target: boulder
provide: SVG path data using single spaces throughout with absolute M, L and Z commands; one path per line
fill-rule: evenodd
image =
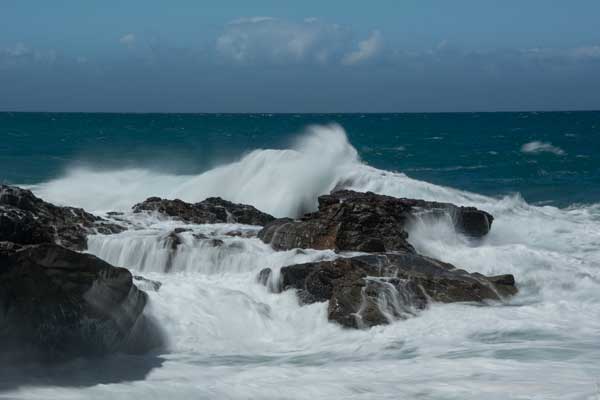
M 262 226 L 276 219 L 268 214 L 262 212 L 250 205 L 236 204 L 217 197 L 208 198 L 201 202 L 192 204 L 178 199 L 172 200 L 163 199 L 156 197 L 151 197 L 141 203 L 134 205 L 133 210 L 136 213 L 145 212 L 157 212 L 168 217 L 172 217 L 185 222 L 197 224 L 230 223 L 236 223 Z
M 436 218 L 444 215 L 449 217 L 458 231 L 470 236 L 481 237 L 489 231 L 493 218 L 490 214 L 472 207 L 460 207 L 452 204 L 391 197 L 369 192 L 365 193 L 343 190 L 319 197 L 319 207 L 317 212 L 305 214 L 299 221 L 287 218 L 277 219 L 269 223 L 258 233 L 258 237 L 278 250 L 286 250 L 294 248 L 331 249 L 338 251 L 384 252 L 394 251 L 415 252 L 408 240 L 407 225 L 419 218 Z
M 0 185 L 0 241 L 7 241 L 22 244 L 56 243 L 75 250 L 84 250 L 87 246 L 86 235 L 94 233 L 116 233 L 125 229 L 101 218 L 88 213 L 79 208 L 55 206 L 36 197 L 31 191 L 12 186 Z
M 92 255 L 79 253 L 51 243 L 23 246 L 8 242 L 0 242 L 0 353 L 3 357 L 23 359 L 33 358 L 44 361 L 57 361 L 74 357 L 98 356 L 117 351 L 143 351 L 160 343 L 159 334 L 142 314 L 147 301 L 147 295 L 133 284 L 133 277 L 127 269 L 114 267 Z
M 377 254 L 288 266 L 281 268 L 280 290 L 297 289 L 301 304 L 328 301 L 328 318 L 346 327 L 355 328 L 363 328 L 387 323 L 413 315 L 431 302 L 468 302 L 499 301 L 517 292 L 513 275 L 489 277 L 476 273 L 469 273 L 454 266 L 434 259 L 409 252 Z M 258 281 L 264 284 L 269 280 L 270 270 L 265 269 L 258 275 Z

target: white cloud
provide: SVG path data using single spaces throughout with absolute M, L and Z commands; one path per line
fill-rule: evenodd
M 574 57 L 579 58 L 587 58 L 600 59 L 600 46 L 584 46 L 582 47 L 578 47 L 571 50 L 571 53 Z
M 342 56 L 350 41 L 349 33 L 338 25 L 325 23 L 315 18 L 309 18 L 300 22 L 294 22 L 268 17 L 245 17 L 230 22 L 223 33 L 216 40 L 216 51 L 222 58 L 231 60 L 241 64 L 262 63 L 280 64 L 297 63 L 326 63 L 333 59 L 338 59 Z
M 17 43 L 16 45 L 11 48 L 6 49 L 6 53 L 11 56 L 16 57 L 26 56 L 31 54 L 32 52 L 29 48 L 22 43 Z
M 43 64 L 50 65 L 55 63 L 58 58 L 58 54 L 54 49 L 44 50 L 33 49 L 20 42 L 11 47 L 0 49 L 0 66 L 5 67 L 12 67 L 29 64 Z
M 133 46 L 136 40 L 136 38 L 134 34 L 132 33 L 128 33 L 120 38 L 119 41 L 120 43 L 125 45 L 128 46 Z
M 362 62 L 373 57 L 378 53 L 382 46 L 382 40 L 381 35 L 379 31 L 373 31 L 370 37 L 358 43 L 358 49 L 345 55 L 342 60 L 342 63 L 346 65 L 351 65 Z

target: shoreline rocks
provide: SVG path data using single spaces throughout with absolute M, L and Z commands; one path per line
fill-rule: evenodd
M 346 327 L 355 328 L 363 328 L 387 323 L 413 315 L 419 310 L 426 308 L 431 302 L 449 303 L 454 302 L 483 302 L 488 300 L 499 301 L 517 292 L 512 274 L 490 277 L 458 269 L 452 265 L 427 257 L 412 253 L 391 253 L 366 255 L 312 263 L 298 264 L 281 268 L 280 290 L 296 289 L 301 304 L 329 301 L 328 318 Z M 259 275 L 259 281 L 266 284 L 271 271 L 265 268 Z
M 416 221 L 448 217 L 458 232 L 478 239 L 489 232 L 494 218 L 485 211 L 449 204 L 341 190 L 319 197 L 319 209 L 296 220 L 285 218 L 277 219 L 248 205 L 236 204 L 213 196 L 195 204 L 152 197 L 133 207 L 133 213 L 154 212 L 192 224 L 234 223 L 263 226 L 257 237 L 277 250 L 304 249 L 331 249 L 343 255 L 335 260 L 292 265 L 281 268 L 280 281 L 272 282 L 273 275 L 270 269 L 261 270 L 258 281 L 276 291 L 295 289 L 302 304 L 328 301 L 328 319 L 349 328 L 365 328 L 413 316 L 432 303 L 501 301 L 517 292 L 513 275 L 488 276 L 464 271 L 452 265 L 418 254 L 408 240 L 408 226 Z M 34 354 L 49 360 L 98 355 L 119 351 L 143 351 L 161 343 L 159 331 L 143 314 L 148 297 L 134 282 L 149 291 L 159 291 L 161 283 L 130 274 L 127 269 L 114 267 L 94 256 L 77 252 L 86 249 L 87 235 L 93 233 L 117 233 L 126 229 L 77 208 L 55 206 L 36 197 L 30 191 L 0 184 L 0 349 L 17 349 L 25 355 Z M 185 227 L 177 227 L 163 237 L 169 256 L 166 271 L 180 246 L 191 237 L 211 247 L 223 247 L 223 240 L 202 236 Z M 243 231 L 227 231 L 226 235 L 245 238 L 254 234 Z M 366 255 L 344 257 L 342 252 L 360 252 Z
M 419 218 L 438 217 L 448 215 L 457 230 L 473 237 L 481 237 L 489 232 L 493 219 L 490 214 L 472 207 L 461 207 L 446 203 L 430 202 L 421 200 L 394 198 L 369 192 L 365 193 L 343 190 L 319 197 L 319 207 L 317 212 L 306 214 L 296 221 L 288 218 L 277 219 L 265 225 L 258 235 L 261 240 L 272 245 L 277 250 L 288 250 L 294 248 L 330 249 L 338 251 L 380 252 L 393 251 L 416 252 L 408 240 L 407 225 Z
M 140 351 L 156 345 L 160 342 L 158 331 L 151 327 L 142 314 L 147 301 L 147 294 L 134 286 L 132 274 L 126 269 L 113 266 L 92 255 L 76 252 L 55 244 L 21 245 L 8 242 L 0 242 L 0 347 L 5 357 L 14 352 L 13 357 L 46 361 L 55 361 L 82 356 L 97 356 L 119 351 Z
M 66 207 L 61 207 L 45 202 L 34 195 L 31 191 L 12 186 L 0 185 L 0 241 L 8 241 L 21 244 L 55 243 L 74 250 L 85 250 L 87 246 L 87 235 L 93 233 L 117 233 L 126 229 L 89 213 L 80 208 Z
M 272 282 L 271 269 L 263 269 L 256 280 L 276 291 L 296 289 L 301 304 L 328 301 L 328 319 L 350 328 L 365 328 L 407 318 L 433 303 L 501 301 L 517 292 L 513 275 L 505 275 L 488 277 L 477 273 L 469 273 L 454 266 L 419 254 L 409 242 L 407 228 L 417 220 L 449 219 L 457 231 L 471 237 L 480 238 L 489 232 L 493 219 L 490 214 L 472 207 L 460 207 L 452 204 L 391 197 L 368 192 L 364 193 L 342 190 L 319 197 L 319 210 L 295 220 L 287 218 L 273 220 L 258 233 L 259 238 L 277 250 L 289 250 L 295 248 L 329 249 L 339 252 L 351 251 L 371 254 L 320 262 L 292 265 L 281 268 L 279 282 Z
M 133 206 L 134 213 L 147 212 L 156 212 L 166 216 L 176 218 L 187 223 L 202 224 L 227 223 L 238 223 L 242 224 L 263 226 L 275 219 L 274 217 L 259 210 L 252 206 L 243 204 L 236 204 L 218 197 L 211 197 L 197 203 L 188 203 L 178 199 L 170 200 L 164 199 L 157 197 L 151 197 L 142 202 Z

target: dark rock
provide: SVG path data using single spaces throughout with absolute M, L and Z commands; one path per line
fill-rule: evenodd
M 261 285 L 267 286 L 270 278 L 272 274 L 272 270 L 270 268 L 266 268 L 262 270 L 258 273 L 257 280 Z
M 472 274 L 437 260 L 412 253 L 406 252 L 362 256 L 288 266 L 281 269 L 281 289 L 297 289 L 301 303 L 306 304 L 316 302 L 329 301 L 328 312 L 329 319 L 347 327 L 359 328 L 382 324 L 414 315 L 417 310 L 424 309 L 429 302 L 480 302 L 488 300 L 500 300 L 517 292 L 512 275 L 504 275 L 497 277 L 489 277 L 479 274 Z M 269 273 L 262 271 L 259 276 L 259 282 L 267 281 Z
M 284 218 L 275 220 L 268 224 L 258 233 L 258 237 L 278 250 L 297 248 L 332 249 L 339 251 L 385 252 L 392 251 L 415 252 L 408 240 L 407 225 L 419 218 L 437 217 L 447 214 L 452 220 L 457 230 L 471 236 L 483 236 L 489 231 L 493 218 L 490 214 L 471 207 L 460 207 L 447 203 L 428 202 L 423 200 L 403 199 L 380 195 L 369 192 L 365 193 L 343 190 L 319 197 L 319 208 L 317 212 L 307 214 L 298 220 Z
M 134 275 L 133 278 L 137 287 L 142 290 L 157 292 L 159 290 L 162 285 L 162 283 L 158 281 L 151 280 L 143 277 L 142 276 Z
M 201 202 L 193 204 L 185 202 L 179 199 L 171 200 L 162 199 L 157 197 L 151 197 L 141 203 L 137 204 L 133 207 L 134 212 L 138 213 L 143 211 L 156 212 L 190 223 L 201 224 L 226 223 L 236 223 L 262 226 L 275 219 L 273 217 L 260 211 L 252 206 L 240 204 L 236 204 L 217 197 L 208 198 Z
M 212 238 L 214 239 L 209 239 L 208 242 L 212 247 L 220 247 L 224 245 L 224 241 L 220 239 L 218 239 Z
M 92 255 L 75 252 L 55 244 L 44 244 L 23 246 L 5 242 L 0 245 L 0 356 L 28 359 L 34 357 L 43 361 L 55 361 L 76 357 L 98 356 L 117 351 L 144 350 L 144 344 L 152 345 L 146 339 L 159 337 L 147 331 L 147 325 L 142 313 L 147 301 L 147 295 L 133 284 L 132 274 L 126 269 L 114 267 Z
M 167 248 L 173 251 L 176 251 L 179 246 L 183 243 L 183 240 L 177 231 L 178 230 L 174 230 L 174 231 L 169 232 L 164 239 L 166 244 Z
M 59 207 L 37 198 L 31 191 L 12 186 L 0 185 L 0 241 L 9 241 L 22 244 L 56 243 L 77 250 L 84 250 L 87 246 L 86 235 L 94 233 L 117 233 L 123 231 L 123 227 L 108 222 L 101 218 L 88 213 L 79 208 L 65 207 Z

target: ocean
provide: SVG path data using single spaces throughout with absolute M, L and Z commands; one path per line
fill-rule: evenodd
M 36 195 L 55 204 L 77 206 L 105 217 L 109 211 L 121 211 L 132 228 L 117 235 L 88 237 L 88 252 L 163 284 L 159 291 L 151 293 L 145 314 L 159 324 L 167 344 L 147 355 L 115 355 L 96 360 L 77 360 L 49 368 L 37 366 L 0 366 L 0 398 L 21 399 L 59 398 L 284 399 L 600 399 L 600 112 L 377 114 L 111 114 L 0 113 L 0 182 L 31 188 Z M 435 304 L 409 319 L 365 330 L 348 330 L 327 321 L 326 303 L 300 306 L 294 292 L 272 293 L 255 279 L 260 269 L 338 257 L 333 251 L 275 251 L 257 239 L 226 236 L 231 229 L 255 231 L 253 226 L 196 225 L 131 213 L 131 206 L 152 195 L 198 202 L 211 195 L 254 206 L 277 217 L 296 217 L 315 209 L 317 197 L 337 187 L 475 206 L 495 216 L 491 232 L 479 242 L 460 235 L 445 220 L 411 226 L 409 241 L 421 253 L 485 275 L 514 274 L 520 292 L 504 305 Z M 164 239 L 176 227 L 184 227 L 225 241 L 222 247 L 203 246 L 188 239 L 166 270 L 168 254 Z

